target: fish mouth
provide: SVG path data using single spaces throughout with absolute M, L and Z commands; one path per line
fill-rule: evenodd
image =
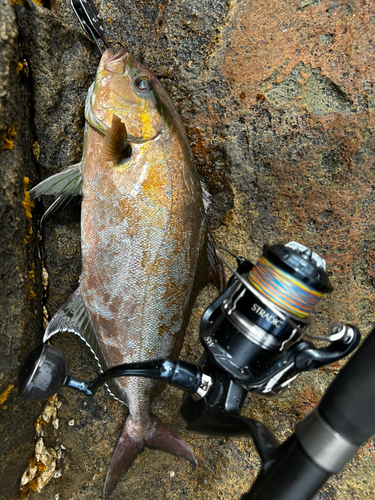
M 105 112 L 106 116 L 106 123 L 93 112 L 94 100 L 94 92 L 95 82 L 93 82 L 88 91 L 85 108 L 85 117 L 92 127 L 98 130 L 105 135 L 110 127 L 107 120 L 110 119 L 112 114 L 117 115 L 121 120 L 126 118 L 129 113 L 124 112 L 124 109 L 118 109 L 109 104 L 101 104 L 100 106 Z M 101 62 L 104 72 L 101 76 L 103 79 L 106 75 L 110 78 L 112 73 L 124 77 L 129 58 L 134 59 L 126 49 L 122 48 L 115 53 L 110 47 L 104 51 Z M 151 136 L 146 136 L 142 135 L 138 136 L 134 135 L 128 133 L 127 138 L 129 143 L 136 145 L 142 145 L 158 139 L 162 134 L 162 132 L 157 132 Z M 125 104 L 127 103 L 126 99 L 122 98 Z M 125 127 L 127 123 L 124 121 Z
M 112 73 L 120 75 L 124 75 L 127 60 L 130 54 L 123 48 L 118 51 L 114 53 L 112 49 L 106 49 L 102 57 L 103 61 L 103 65 L 104 69 Z

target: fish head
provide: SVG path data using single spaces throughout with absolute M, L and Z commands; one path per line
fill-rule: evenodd
M 94 84 L 90 89 L 86 106 L 86 118 L 90 124 L 104 133 L 112 124 L 113 115 L 117 115 L 126 126 L 129 141 L 147 141 L 157 137 L 172 127 L 177 115 L 167 93 L 153 74 L 124 49 L 114 53 L 111 49 L 107 49 L 104 53 L 100 62 Z

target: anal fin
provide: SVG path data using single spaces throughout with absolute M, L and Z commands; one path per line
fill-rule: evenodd
M 44 334 L 43 341 L 44 343 L 57 333 L 69 331 L 79 336 L 91 350 L 97 361 L 101 370 L 104 371 L 109 368 L 99 343 L 94 327 L 85 307 L 79 287 L 69 298 L 53 317 L 50 322 Z M 105 384 L 113 397 L 124 403 L 125 403 L 124 395 L 120 392 L 112 380 Z
M 207 250 L 206 250 L 209 269 L 209 280 L 216 284 L 220 292 L 224 291 L 226 287 L 226 278 L 223 264 L 216 253 L 215 242 L 210 232 L 208 230 L 207 237 Z
M 214 283 L 218 288 L 220 293 L 224 291 L 226 287 L 226 278 L 223 264 L 217 255 L 215 248 L 215 241 L 208 230 L 205 235 L 198 263 L 193 286 L 188 305 L 185 312 L 178 337 L 170 355 L 177 358 L 178 357 L 182 347 L 186 329 L 189 322 L 192 310 L 197 297 L 201 289 L 210 281 Z M 161 390 L 159 384 L 155 392 L 157 395 Z

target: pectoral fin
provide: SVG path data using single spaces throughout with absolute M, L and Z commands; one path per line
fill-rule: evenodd
M 106 132 L 103 145 L 102 156 L 103 161 L 112 161 L 116 163 L 119 163 L 131 156 L 132 150 L 131 146 L 128 141 L 126 127 L 119 117 L 113 114 L 112 125 Z

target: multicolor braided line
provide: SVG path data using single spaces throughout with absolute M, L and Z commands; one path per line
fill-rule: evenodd
M 278 268 L 262 256 L 250 272 L 248 278 L 251 284 L 277 306 L 295 316 L 303 318 L 309 315 L 324 294 L 313 289 L 304 283 Z

